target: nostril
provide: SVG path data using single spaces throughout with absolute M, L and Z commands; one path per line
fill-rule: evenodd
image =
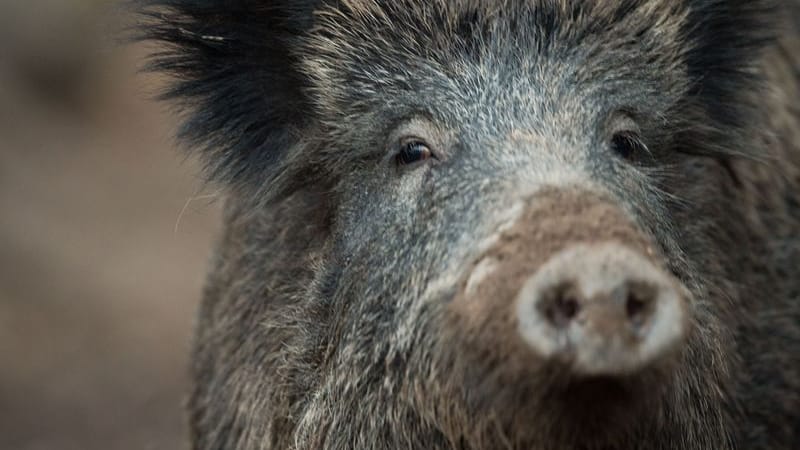
M 640 318 L 645 308 L 646 304 L 643 300 L 639 299 L 635 294 L 629 294 L 627 299 L 626 308 L 627 314 L 630 319 L 635 321 Z
M 549 293 L 544 296 L 543 301 L 540 305 L 547 320 L 551 323 L 558 327 L 566 327 L 577 315 L 580 308 L 580 303 L 579 298 L 573 283 L 565 283 L 552 288 Z
M 655 289 L 649 285 L 644 283 L 632 283 L 629 288 L 625 306 L 628 319 L 634 326 L 639 327 L 645 324 L 652 313 L 653 306 L 656 295 Z

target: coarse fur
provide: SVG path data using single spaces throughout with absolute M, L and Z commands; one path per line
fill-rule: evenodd
M 201 154 L 211 179 L 228 187 L 225 224 L 199 315 L 192 366 L 194 385 L 189 405 L 192 442 L 196 450 L 424 448 L 429 449 L 793 449 L 800 443 L 800 15 L 797 0 L 383 0 L 295 1 L 151 0 L 142 5 L 142 37 L 163 43 L 150 67 L 176 77 L 165 95 L 187 108 L 181 137 Z M 576 392 L 569 376 L 541 362 L 521 361 L 513 343 L 497 337 L 491 324 L 467 334 L 450 307 L 481 248 L 516 208 L 551 190 L 594 193 L 617 204 L 657 248 L 666 266 L 690 290 L 693 333 L 675 366 L 622 385 L 601 380 Z M 412 167 L 395 166 L 396 141 L 406 136 L 426 139 L 437 159 Z M 633 159 L 618 158 L 608 144 L 609 131 L 620 121 L 634 124 L 643 148 Z M 609 414 L 614 403 L 635 392 L 636 414 Z

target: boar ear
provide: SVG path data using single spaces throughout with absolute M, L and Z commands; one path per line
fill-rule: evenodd
M 151 57 L 148 69 L 173 76 L 172 80 L 162 97 L 176 102 L 186 115 L 178 137 L 190 147 L 202 149 L 202 157 L 211 179 L 236 184 L 252 181 L 254 176 L 262 180 L 280 170 L 286 153 L 295 141 L 296 132 L 308 118 L 308 105 L 303 93 L 303 79 L 297 71 L 292 49 L 298 39 L 310 26 L 317 0 L 141 0 L 136 7 L 142 20 L 137 25 L 136 39 L 156 42 L 160 47 Z
M 723 125 L 741 125 L 745 115 L 737 105 L 744 92 L 752 92 L 759 80 L 756 69 L 761 60 L 762 50 L 777 38 L 780 32 L 781 10 L 780 2 L 775 0 L 687 0 L 689 12 L 687 36 L 690 44 L 687 61 L 691 77 L 696 81 L 693 94 L 701 98 L 701 102 L 708 106 L 708 112 Z

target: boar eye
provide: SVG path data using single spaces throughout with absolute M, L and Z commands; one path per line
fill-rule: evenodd
M 427 160 L 431 158 L 435 158 L 429 146 L 423 142 L 418 140 L 409 141 L 401 145 L 400 149 L 395 158 L 396 163 L 400 166 L 413 164 L 418 162 Z
M 611 141 L 611 146 L 615 153 L 627 160 L 631 161 L 636 159 L 644 153 L 648 152 L 647 148 L 636 133 L 632 131 L 621 131 L 614 134 Z

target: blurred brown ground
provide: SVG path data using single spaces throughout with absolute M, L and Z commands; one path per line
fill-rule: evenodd
M 109 8 L 110 0 L 0 0 L 0 450 L 186 449 L 183 404 L 187 384 L 186 369 L 191 327 L 218 218 L 217 201 L 201 192 L 196 167 L 173 147 L 171 136 L 175 124 L 166 107 L 148 100 L 157 91 L 158 81 L 135 73 L 142 60 L 143 48 L 124 47 L 115 41 L 117 25 L 122 22 L 119 12 Z M 186 201 L 199 195 L 182 213 Z

